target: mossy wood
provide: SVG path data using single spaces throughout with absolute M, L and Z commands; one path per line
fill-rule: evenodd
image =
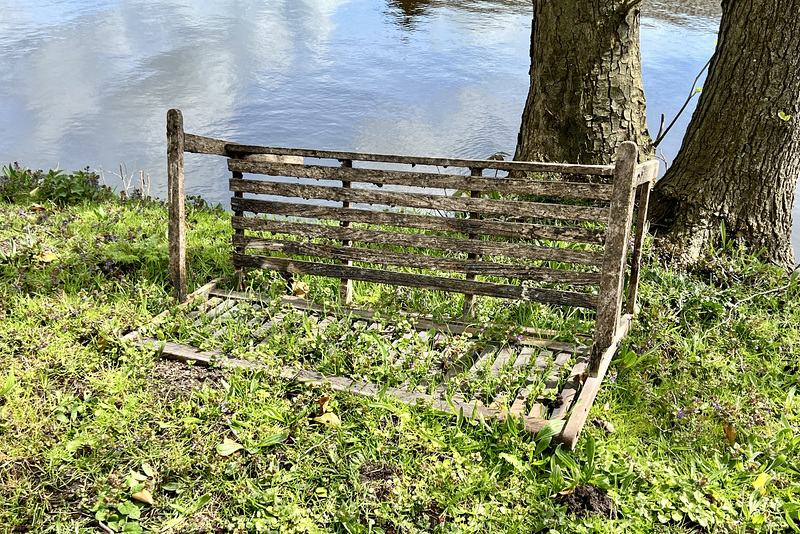
M 426 394 L 398 387 L 389 393 L 407 402 L 428 401 L 438 409 L 486 417 L 520 417 L 528 430 L 539 431 L 549 419 L 567 420 L 558 439 L 570 446 L 575 443 L 619 340 L 628 332 L 635 305 L 648 196 L 659 166 L 655 161 L 637 165 L 638 147 L 632 142 L 621 144 L 614 166 L 421 157 L 245 145 L 184 133 L 179 110 L 168 112 L 168 152 L 170 219 L 170 270 L 178 298 L 186 301 L 183 152 L 228 157 L 233 228 L 232 257 L 240 285 L 248 268 L 279 270 L 288 279 L 295 274 L 340 278 L 340 306 L 351 306 L 354 280 L 464 293 L 464 320 L 438 324 L 417 316 L 417 329 L 435 328 L 453 333 L 477 330 L 470 323 L 478 295 L 593 309 L 597 312 L 592 346 L 575 346 L 526 334 L 523 345 L 537 348 L 539 354 L 521 352 L 512 364 L 551 372 L 544 382 L 563 401 L 550 412 L 536 399 L 528 399 L 526 388 L 488 408 L 470 399 L 444 399 L 441 386 Z M 327 381 L 333 388 L 372 395 L 382 391 L 381 384 L 357 383 L 345 377 L 324 377 L 311 369 L 298 374 L 295 368 L 293 378 L 310 382 Z M 184 346 L 163 345 L 164 355 L 203 362 L 215 356 Z M 235 300 L 261 297 L 221 291 L 212 285 L 194 293 Z M 492 369 L 510 365 L 514 356 L 499 348 L 484 357 L 492 359 Z M 315 313 L 323 313 L 305 300 L 288 298 L 287 302 Z M 559 369 L 568 361 L 575 361 L 567 380 L 559 380 Z M 372 312 L 347 307 L 347 311 L 368 318 Z M 634 226 L 633 253 L 629 254 L 629 240 Z M 638 218 L 634 225 L 634 211 L 638 202 Z M 535 174 L 521 179 L 519 173 Z

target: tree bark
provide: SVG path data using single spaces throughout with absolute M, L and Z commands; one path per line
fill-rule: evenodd
M 553 161 L 588 164 L 609 164 L 621 142 L 632 141 L 638 143 L 642 155 L 649 154 L 652 143 L 646 125 L 646 104 L 641 78 L 641 60 L 639 48 L 640 13 L 637 0 L 533 0 L 534 12 L 531 40 L 530 89 L 523 115 L 515 156 L 517 160 Z
M 720 242 L 722 222 L 727 236 L 743 238 L 753 249 L 766 249 L 765 259 L 787 266 L 793 263 L 791 244 L 792 209 L 800 166 L 800 0 L 722 0 L 723 11 L 717 47 L 709 68 L 709 74 L 681 147 L 673 165 L 655 187 L 650 210 L 653 227 L 683 249 L 689 259 L 697 258 L 709 245 Z

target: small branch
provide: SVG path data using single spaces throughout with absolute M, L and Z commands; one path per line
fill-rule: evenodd
M 335 435 L 335 433 L 331 433 L 317 444 L 311 447 L 305 451 L 299 457 L 303 457 L 309 453 L 313 450 L 319 447 L 325 443 L 328 440 Z
M 638 5 L 642 3 L 642 0 L 631 0 L 627 2 L 626 2 L 620 6 L 619 12 L 625 14 L 626 14 L 632 9 Z
M 661 120 L 660 125 L 656 139 L 660 139 L 662 137 L 662 133 L 664 129 L 665 119 L 665 114 L 661 113 Z
M 696 87 L 700 78 L 709 66 L 713 55 L 703 67 L 695 79 L 688 97 L 679 111 L 663 133 L 660 132 L 653 144 L 654 147 L 657 147 L 670 130 L 673 127 L 677 120 L 682 114 L 692 99 L 697 94 Z M 663 118 L 662 120 L 662 126 L 663 124 Z

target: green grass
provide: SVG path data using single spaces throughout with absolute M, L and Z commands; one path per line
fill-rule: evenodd
M 641 287 L 641 314 L 611 368 L 575 452 L 562 451 L 545 436 L 527 436 L 513 424 L 472 421 L 382 399 L 361 398 L 279 379 L 273 367 L 248 373 L 170 364 L 119 339 L 168 307 L 178 313 L 167 277 L 166 210 L 157 202 L 88 201 L 59 206 L 38 199 L 44 210 L 32 210 L 28 198 L 16 203 L 0 203 L 0 532 L 99 532 L 99 521 L 121 532 L 737 532 L 792 532 L 800 530 L 800 397 L 797 393 L 800 341 L 800 284 L 775 268 L 762 264 L 737 243 L 727 243 L 700 265 L 682 268 L 662 250 L 650 249 Z M 219 275 L 231 275 L 228 215 L 198 205 L 189 209 L 189 276 L 193 289 Z M 618 510 L 615 515 L 578 517 L 566 507 L 567 493 L 580 483 L 604 489 Z M 276 334 L 260 357 L 277 365 L 293 346 L 307 356 L 310 339 L 300 317 Z M 546 310 L 481 299 L 479 318 L 545 323 Z M 370 354 L 348 336 L 334 351 L 343 370 L 367 369 Z M 414 292 L 402 304 L 425 304 L 445 313 L 460 307 L 442 296 Z M 342 421 L 337 429 L 315 422 L 323 397 L 330 397 L 326 409 Z M 365 301 L 386 304 L 392 296 L 377 288 L 357 287 Z M 311 286 L 321 301 L 334 299 L 334 281 Z M 268 273 L 251 278 L 253 285 L 277 286 Z M 566 330 L 584 318 L 564 316 L 555 325 Z M 132 497 L 145 488 L 154 498 L 151 506 Z M 464 340 L 451 339 L 449 351 L 465 351 Z

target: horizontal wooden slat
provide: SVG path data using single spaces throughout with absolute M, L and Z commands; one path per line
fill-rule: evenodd
M 605 231 L 600 229 L 547 225 L 490 220 L 468 219 L 430 215 L 409 214 L 390 211 L 381 211 L 323 206 L 285 202 L 237 198 L 231 198 L 231 210 L 236 211 L 327 220 L 353 222 L 430 230 L 457 232 L 465 234 L 473 234 L 524 239 L 537 239 L 603 245 L 605 241 Z
M 610 200 L 612 187 L 610 184 L 598 184 L 495 177 L 466 176 L 462 175 L 398 171 L 376 169 L 262 162 L 228 159 L 228 170 L 235 172 L 325 180 L 332 180 L 417 187 L 477 191 L 495 191 L 508 194 L 535 195 L 602 200 Z
M 228 153 L 225 147 L 226 141 L 216 139 L 187 133 L 184 136 L 184 152 L 226 156 Z
M 423 157 L 338 151 L 261 146 L 226 143 L 225 148 L 229 155 L 261 154 L 290 155 L 324 159 L 363 161 L 435 166 L 494 169 L 508 171 L 537 172 L 550 172 L 580 175 L 612 176 L 614 167 L 609 165 L 583 165 L 552 163 L 450 158 Z
M 597 295 L 527 287 L 522 286 L 473 281 L 409 273 L 405 273 L 332 264 L 319 263 L 280 258 L 234 253 L 233 258 L 234 267 L 243 267 L 268 269 L 295 274 L 303 274 L 422 288 L 432 290 L 438 290 L 528 301 L 534 301 L 588 308 L 596 308 Z
M 659 168 L 659 162 L 656 160 L 652 160 L 637 166 L 637 178 L 634 185 L 638 186 L 647 182 L 654 182 L 657 176 Z
M 608 214 L 607 208 L 515 201 L 497 200 L 397 192 L 322 186 L 254 180 L 235 179 L 230 179 L 230 190 L 234 192 L 250 193 L 299 198 L 361 203 L 435 210 L 471 212 L 498 215 L 511 215 L 525 217 L 567 220 L 607 222 Z
M 402 253 L 365 248 L 317 244 L 304 242 L 269 239 L 234 235 L 233 240 L 234 246 L 282 253 L 292 255 L 361 262 L 434 270 L 459 272 L 552 283 L 562 283 L 576 285 L 599 285 L 599 273 L 559 269 L 535 268 L 527 266 L 481 261 Z
M 288 234 L 314 238 L 322 238 L 346 241 L 441 250 L 455 252 L 475 253 L 480 255 L 503 256 L 515 258 L 573 263 L 597 266 L 602 264 L 603 254 L 599 252 L 550 247 L 539 247 L 521 243 L 498 242 L 386 231 L 324 225 L 313 223 L 306 223 L 233 216 L 232 221 L 233 228 L 238 229 Z

